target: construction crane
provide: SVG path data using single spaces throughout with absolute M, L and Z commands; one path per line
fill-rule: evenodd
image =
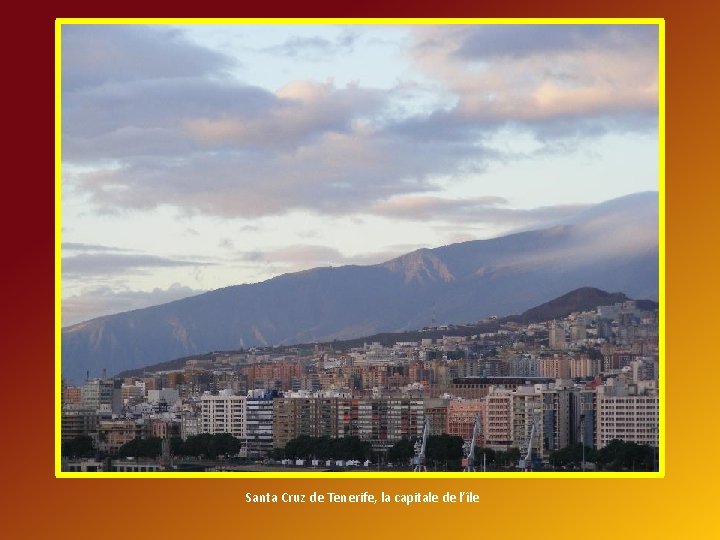
M 481 432 L 481 428 L 480 415 L 476 415 L 475 418 L 472 439 L 470 443 L 466 459 L 466 465 L 463 472 L 475 472 L 475 449 L 476 441 L 478 437 Z
M 532 458 L 532 442 L 534 437 L 538 422 L 537 411 L 534 411 L 532 418 L 532 425 L 526 451 L 525 456 L 520 459 L 518 464 L 518 468 L 527 471 L 531 471 L 533 463 Z
M 426 461 L 426 448 L 430 430 L 430 421 L 429 417 L 426 417 L 421 441 L 417 441 L 415 444 L 415 456 L 413 460 L 414 465 L 413 472 L 427 472 Z

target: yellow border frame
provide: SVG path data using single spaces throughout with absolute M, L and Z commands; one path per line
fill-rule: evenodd
M 236 18 L 57 18 L 55 22 L 55 251 L 55 296 L 54 300 L 55 316 L 54 334 L 55 354 L 55 429 L 54 448 L 55 478 L 283 478 L 287 479 L 314 478 L 352 478 L 356 479 L 377 478 L 451 479 L 502 478 L 514 479 L 543 478 L 585 479 L 590 478 L 665 478 L 666 419 L 665 392 L 665 151 L 665 20 L 661 18 L 395 18 L 259 18 L 252 19 Z M 61 400 L 62 386 L 61 357 L 62 237 L 62 185 L 61 181 L 62 155 L 61 74 L 62 47 L 61 26 L 70 24 L 153 24 L 220 25 L 254 24 L 258 25 L 361 24 L 373 25 L 392 24 L 416 25 L 439 24 L 447 25 L 466 24 L 498 25 L 521 24 L 624 24 L 658 25 L 658 104 L 659 280 L 659 470 L 655 472 L 541 472 L 532 473 L 512 472 L 449 473 L 375 472 L 367 471 L 330 473 L 313 471 L 271 472 L 150 472 L 143 473 L 103 472 L 61 472 Z

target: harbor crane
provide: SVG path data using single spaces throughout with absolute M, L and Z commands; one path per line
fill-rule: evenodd
M 467 450 L 466 465 L 463 472 L 475 472 L 475 451 L 476 441 L 481 432 L 481 426 L 480 415 L 476 415 L 475 418 L 472 436 L 472 439 Z
M 427 472 L 426 461 L 426 448 L 430 430 L 430 421 L 429 417 L 426 417 L 421 440 L 418 440 L 415 444 L 415 456 L 413 460 L 414 465 L 413 472 Z
M 533 439 L 537 430 L 538 424 L 538 418 L 539 410 L 534 410 L 532 417 L 532 426 L 530 431 L 530 435 L 528 441 L 525 456 L 520 459 L 518 464 L 518 468 L 528 472 L 532 471 L 533 467 L 532 452 L 532 445 Z

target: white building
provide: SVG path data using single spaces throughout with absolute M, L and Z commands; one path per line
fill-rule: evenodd
M 232 395 L 228 390 L 222 390 L 219 395 L 204 394 L 201 398 L 201 432 L 211 434 L 228 433 L 239 439 L 244 439 L 245 435 L 245 404 L 246 400 L 245 396 Z
M 658 447 L 659 403 L 657 393 L 654 389 L 632 384 L 628 385 L 610 379 L 606 385 L 598 387 L 597 392 L 596 417 L 596 445 L 599 450 L 615 439 Z
M 160 390 L 154 390 L 152 389 L 147 391 L 147 400 L 149 403 L 158 404 L 162 399 L 166 404 L 170 405 L 174 404 L 179 398 L 179 391 L 174 388 L 164 388 Z

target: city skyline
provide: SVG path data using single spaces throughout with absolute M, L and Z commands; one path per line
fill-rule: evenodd
M 657 118 L 657 25 L 406 26 L 316 25 L 265 26 L 63 25 L 63 326 L 100 315 L 156 304 L 227 285 L 260 281 L 279 274 L 317 266 L 376 263 L 412 250 L 539 227 L 566 218 L 589 205 L 631 193 L 658 189 Z
M 490 318 L 472 325 L 444 326 L 406 334 L 386 334 L 353 341 L 256 348 L 200 354 L 73 384 L 65 379 L 62 386 L 62 471 L 68 473 L 161 472 L 180 475 L 189 471 L 216 473 L 379 471 L 475 471 L 486 470 L 500 474 L 521 471 L 598 471 L 627 473 L 661 471 L 661 367 L 659 351 L 658 304 L 595 290 L 577 290 L 518 317 Z

